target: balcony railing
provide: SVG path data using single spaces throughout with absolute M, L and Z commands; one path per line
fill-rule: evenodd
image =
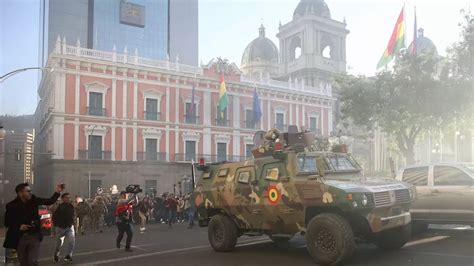
M 274 125 L 274 129 L 275 128 L 282 132 L 286 132 L 287 130 L 287 125 L 285 124 L 281 124 L 277 123 Z
M 256 129 L 256 123 L 254 121 L 250 120 L 246 121 L 248 120 L 244 121 L 244 125 L 246 129 Z
M 166 161 L 166 153 L 147 152 L 137 152 L 137 160 L 140 161 Z
M 220 119 L 215 119 L 215 124 L 216 126 L 229 127 L 230 125 L 230 120 Z
M 191 115 L 186 114 L 185 116 L 184 114 L 184 117 L 185 123 L 190 124 L 197 124 L 199 120 L 199 116 Z
M 79 150 L 79 159 L 84 160 L 111 160 L 111 151 L 101 151 L 83 150 Z
M 188 154 L 178 153 L 180 154 L 175 154 L 175 161 L 178 162 L 189 162 L 192 160 L 197 161 L 202 158 L 207 162 L 213 162 L 211 163 L 227 161 L 228 162 L 237 162 L 244 161 L 247 159 L 249 159 L 253 157 L 241 156 L 226 155 L 222 155 L 212 154 L 214 155 L 206 154 Z
M 156 121 L 161 121 L 161 113 L 159 112 L 150 112 L 144 111 L 144 116 L 145 120 Z
M 106 116 L 106 110 L 105 108 L 93 107 L 87 107 L 87 114 L 93 116 Z

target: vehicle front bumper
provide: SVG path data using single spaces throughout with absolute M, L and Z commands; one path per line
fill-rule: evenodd
M 375 233 L 389 229 L 398 227 L 406 225 L 410 223 L 411 221 L 411 216 L 409 212 L 403 212 L 397 215 L 385 216 L 376 215 L 378 214 L 376 213 L 370 213 L 367 217 L 369 224 L 370 227 L 373 233 Z

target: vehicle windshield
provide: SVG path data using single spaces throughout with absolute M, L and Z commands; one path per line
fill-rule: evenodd
M 339 155 L 335 154 L 337 155 L 332 155 L 327 157 L 326 160 L 329 166 L 332 171 L 356 171 L 360 170 L 357 164 L 351 157 L 343 155 Z
M 474 164 L 462 164 L 462 166 L 466 169 L 472 174 L 474 174 Z
M 316 161 L 316 157 L 312 156 L 308 156 L 302 155 L 298 157 L 298 168 L 300 173 L 313 173 L 318 172 Z

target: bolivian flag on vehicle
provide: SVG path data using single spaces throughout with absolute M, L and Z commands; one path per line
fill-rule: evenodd
M 395 26 L 388 44 L 382 56 L 377 65 L 377 70 L 385 66 L 392 61 L 394 57 L 405 45 L 405 17 L 404 6 L 400 13 Z
M 226 109 L 228 105 L 228 99 L 225 82 L 223 73 L 222 75 L 221 73 L 221 78 L 219 96 L 219 107 L 221 118 L 224 118 L 224 112 Z

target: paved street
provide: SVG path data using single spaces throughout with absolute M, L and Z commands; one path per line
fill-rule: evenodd
M 76 244 L 76 252 L 74 258 L 74 265 L 210 265 L 315 265 L 306 250 L 303 237 L 295 237 L 288 246 L 278 246 L 265 237 L 242 237 L 236 250 L 230 253 L 215 253 L 208 244 L 206 230 L 202 228 L 186 229 L 185 225 L 180 224 L 171 229 L 164 225 L 149 225 L 147 233 L 140 234 L 135 227 L 134 248 L 134 253 L 127 253 L 114 247 L 115 229 L 110 227 L 102 234 L 78 236 Z M 470 230 L 447 230 L 437 227 L 427 234 L 416 237 L 403 250 L 390 252 L 383 252 L 371 245 L 359 245 L 354 257 L 347 265 L 470 265 L 474 265 L 474 232 Z M 53 263 L 51 257 L 51 251 L 54 245 L 54 239 L 46 237 L 42 247 L 41 265 L 65 265 Z

